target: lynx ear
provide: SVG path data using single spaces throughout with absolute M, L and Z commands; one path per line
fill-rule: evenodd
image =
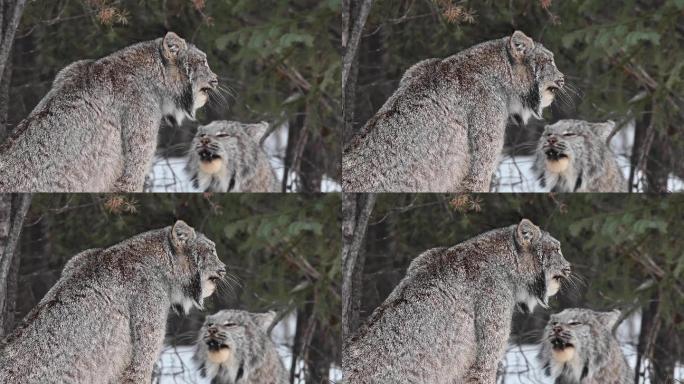
M 540 229 L 529 220 L 523 218 L 516 228 L 516 240 L 522 247 L 526 248 L 535 243 L 541 238 L 541 233 Z
M 168 32 L 163 39 L 162 43 L 164 56 L 170 60 L 175 60 L 180 52 L 186 49 L 187 45 L 184 39 L 183 39 L 173 32 Z
M 253 318 L 257 325 L 263 329 L 264 331 L 268 331 L 269 327 L 272 325 L 274 320 L 276 316 L 276 311 L 267 311 L 269 312 L 254 314 Z
M 511 37 L 509 43 L 509 48 L 512 56 L 517 60 L 522 60 L 534 47 L 534 41 L 529 37 L 520 31 L 515 31 Z
M 182 220 L 178 220 L 172 227 L 171 236 L 171 240 L 173 245 L 178 248 L 186 245 L 190 241 L 194 239 L 196 235 L 194 229 Z
M 595 133 L 599 136 L 604 143 L 607 142 L 608 138 L 615 128 L 616 124 L 613 120 L 609 120 L 603 123 L 598 123 L 592 124 L 592 128 Z
M 621 311 L 616 309 L 608 312 L 600 312 L 598 316 L 599 321 L 609 329 L 612 329 L 615 325 L 620 317 L 621 313 Z
M 259 142 L 262 139 L 268 130 L 269 126 L 270 125 L 266 122 L 263 121 L 258 123 L 246 125 L 245 129 L 248 134 Z

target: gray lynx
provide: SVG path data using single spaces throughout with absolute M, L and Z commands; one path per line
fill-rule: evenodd
M 553 192 L 628 192 L 628 185 L 619 167 L 615 156 L 608 147 L 607 140 L 616 125 L 611 120 L 604 123 L 593 123 L 577 120 L 561 120 L 552 125 L 546 126 L 538 144 L 536 158 L 533 168 L 538 175 L 541 186 Z
M 611 332 L 620 315 L 620 311 L 598 312 L 587 309 L 571 308 L 551 316 L 545 330 L 538 358 L 542 364 L 545 374 L 552 377 L 556 384 L 628 384 L 634 382 L 634 374 L 628 365 L 619 344 Z
M 343 372 L 348 384 L 422 383 L 441 384 L 468 383 L 494 383 L 498 364 L 505 351 L 510 333 L 511 319 L 517 304 L 531 312 L 537 304 L 547 307 L 549 297 L 557 294 L 563 281 L 570 277 L 570 264 L 562 257 L 559 241 L 524 218 L 519 224 L 489 231 L 450 248 L 435 248 L 425 252 L 412 261 L 405 276 L 389 296 L 348 341 L 343 356 Z
M 217 77 L 209 68 L 205 54 L 170 31 L 164 38 L 135 44 L 98 60 L 80 60 L 58 72 L 51 89 L 26 119 L 22 121 L 0 147 L 0 192 L 78 192 L 141 191 L 155 151 L 159 127 L 164 116 L 172 116 L 179 122 L 187 117 L 193 118 L 197 109 L 203 106 L 218 84 Z
M 169 309 L 174 305 L 187 313 L 192 307 L 202 307 L 204 299 L 212 294 L 218 282 L 226 272 L 225 266 L 217 257 L 214 243 L 203 235 L 196 232 L 184 222 L 178 221 L 174 226 L 142 233 L 106 249 L 91 249 L 74 256 L 67 264 L 60 279 L 3 343 L 4 347 L 0 351 L 0 382 L 19 384 L 50 383 L 149 383 L 152 378 L 153 367 L 162 348 Z
M 275 345 L 268 335 L 268 330 L 275 318 L 275 312 L 259 313 L 252 313 L 240 310 L 223 310 L 215 314 L 207 317 L 201 330 L 193 359 L 200 365 L 200 376 L 212 379 L 212 384 L 289 384 L 289 377 L 279 356 Z
M 532 115 L 540 119 L 543 109 L 551 104 L 556 94 L 564 85 L 564 76 L 555 66 L 553 53 L 517 30 L 512 36 L 481 43 L 445 59 L 429 59 L 417 63 L 406 72 L 395 92 L 352 140 L 344 150 L 342 168 L 343 190 L 347 192 L 427 192 L 468 191 L 487 192 L 503 146 L 506 123 L 513 115 L 525 124 Z
M 246 124 L 234 121 L 216 121 L 204 126 L 200 126 L 193 140 L 186 169 L 190 176 L 194 187 L 203 191 L 216 192 L 279 192 L 280 188 L 277 179 L 266 154 L 260 144 L 269 127 L 268 123 L 264 122 L 253 124 Z

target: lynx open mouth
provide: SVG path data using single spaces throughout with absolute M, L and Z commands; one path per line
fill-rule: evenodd
M 223 349 L 230 349 L 229 346 L 222 343 L 214 339 L 209 339 L 206 343 L 209 349 L 209 350 L 216 351 Z
M 551 93 L 554 94 L 556 94 L 559 90 L 561 88 L 554 86 L 548 86 L 546 90 Z
M 551 340 L 551 342 L 553 349 L 558 350 L 563 350 L 570 347 L 574 347 L 575 346 L 571 343 L 567 342 L 562 339 L 558 337 L 556 337 Z
M 555 149 L 551 148 L 546 151 L 545 154 L 547 158 L 547 159 L 552 160 L 556 160 L 556 161 L 563 158 L 567 158 L 569 157 L 565 154 Z
M 220 159 L 221 157 L 215 153 L 205 148 L 201 149 L 197 152 L 199 156 L 201 161 L 206 162 L 210 162 L 217 159 Z

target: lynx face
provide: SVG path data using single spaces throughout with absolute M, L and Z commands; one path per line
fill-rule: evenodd
M 602 145 L 614 127 L 614 123 L 610 121 L 605 123 L 590 123 L 585 121 L 575 120 L 561 120 L 554 124 L 546 126 L 538 144 L 538 157 L 544 157 L 545 169 L 549 172 L 556 174 L 561 174 L 566 172 L 572 168 L 576 168 L 573 164 L 587 155 L 592 151 L 592 147 Z
M 204 126 L 200 126 L 193 140 L 186 169 L 190 174 L 196 187 L 206 191 L 211 185 L 213 191 L 224 192 L 240 191 L 241 182 L 245 179 L 245 169 L 255 166 L 257 153 L 260 149 L 260 140 L 268 128 L 268 123 L 263 122 L 254 124 L 248 124 L 235 121 L 216 121 Z
M 217 256 L 215 243 L 180 220 L 172 227 L 170 240 L 177 253 L 176 268 L 179 276 L 175 277 L 181 281 L 180 288 L 174 295 L 174 305 L 180 305 L 187 313 L 192 306 L 203 307 L 203 299 L 212 295 L 221 279 L 226 275 L 226 266 Z
M 555 377 L 563 376 L 572 377 L 579 383 L 581 377 L 588 374 L 587 362 L 597 356 L 604 356 L 606 351 L 600 349 L 605 346 L 605 338 L 612 338 L 611 329 L 621 314 L 617 311 L 605 312 L 598 312 L 587 309 L 571 308 L 556 314 L 551 315 L 545 329 L 539 356 L 540 360 L 544 363 L 547 375 Z
M 526 123 L 531 115 L 540 119 L 544 108 L 549 106 L 554 100 L 557 93 L 562 90 L 565 84 L 564 75 L 556 67 L 553 53 L 544 47 L 541 43 L 535 42 L 530 38 L 520 31 L 516 31 L 510 38 L 508 48 L 512 63 L 513 82 L 518 84 L 519 88 L 525 90 L 521 97 L 521 105 L 513 105 L 514 114 L 518 115 Z
M 267 331 L 275 316 L 275 312 L 259 313 L 252 313 L 240 310 L 223 310 L 207 317 L 201 329 L 194 359 L 204 364 L 204 371 L 213 376 L 223 371 L 215 366 L 224 366 L 226 371 L 236 370 L 238 366 L 244 366 L 245 362 L 254 351 L 260 351 L 261 346 L 268 337 Z
M 162 40 L 162 51 L 166 73 L 167 85 L 174 101 L 171 105 L 165 107 L 166 113 L 173 116 L 178 122 L 182 121 L 182 114 L 194 119 L 196 110 L 205 105 L 211 94 L 217 90 L 218 84 L 218 76 L 212 72 L 208 64 L 206 54 L 193 45 L 186 42 L 174 33 L 170 32 Z
M 560 247 L 560 242 L 548 233 L 541 230 L 527 219 L 523 219 L 516 229 L 516 242 L 520 247 L 521 256 L 527 265 L 524 269 L 529 269 L 527 287 L 519 292 L 517 299 L 521 304 L 525 304 L 530 312 L 538 302 L 543 307 L 548 307 L 548 298 L 555 295 L 560 289 L 563 282 L 571 276 L 571 264 L 563 257 Z

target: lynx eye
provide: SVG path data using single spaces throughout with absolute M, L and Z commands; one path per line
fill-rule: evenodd
M 229 137 L 230 135 L 226 133 L 219 133 L 215 136 L 221 138 Z
M 581 322 L 575 321 L 571 321 L 573 322 L 567 323 L 572 326 L 576 326 L 581 325 Z
M 214 323 L 209 322 L 208 324 L 207 322 L 207 327 L 210 327 L 214 325 Z
M 576 136 L 576 134 L 572 132 L 564 132 L 563 135 L 565 137 L 571 137 Z
M 227 327 L 233 327 L 237 325 L 236 323 L 232 322 L 225 322 L 223 325 Z

